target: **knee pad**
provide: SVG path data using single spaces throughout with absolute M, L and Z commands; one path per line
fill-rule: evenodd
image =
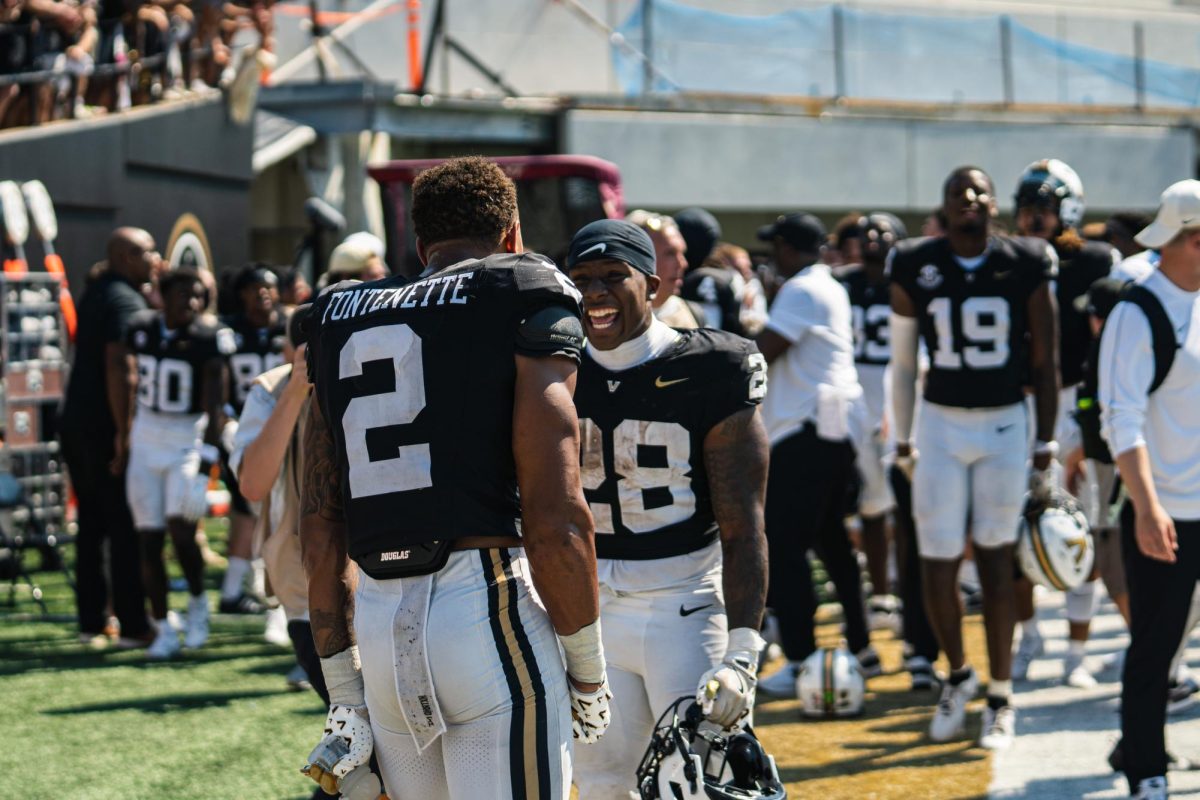
M 1086 623 L 1091 621 L 1095 613 L 1096 595 L 1096 581 L 1086 581 L 1066 594 L 1066 615 L 1069 622 L 1076 623 Z

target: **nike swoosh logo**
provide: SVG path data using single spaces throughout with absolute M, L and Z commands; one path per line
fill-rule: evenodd
M 588 248 L 579 254 L 580 258 L 594 251 L 598 251 L 602 253 L 606 252 L 606 243 L 602 242 Z
M 685 617 L 704 609 L 711 607 L 713 604 L 706 604 L 694 608 L 686 609 L 682 604 L 679 611 L 680 617 Z
M 655 379 L 655 386 L 658 388 L 665 388 L 669 386 L 689 380 L 687 377 L 674 380 L 666 381 L 660 376 Z

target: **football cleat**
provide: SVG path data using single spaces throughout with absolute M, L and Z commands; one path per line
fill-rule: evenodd
M 243 593 L 233 598 L 221 598 L 218 608 L 219 613 L 228 614 L 257 615 L 266 612 L 267 608 L 263 602 L 249 593 Z
M 189 598 L 187 619 L 184 636 L 184 647 L 194 649 L 201 647 L 206 643 L 209 636 L 209 612 L 206 595 L 201 595 Z
M 905 670 L 910 673 L 911 691 L 928 691 L 936 685 L 937 680 L 932 665 L 929 660 L 921 656 L 909 656 L 905 662 Z
M 1087 689 L 1094 688 L 1097 684 L 1097 680 L 1089 669 L 1083 656 L 1073 656 L 1069 654 L 1064 659 L 1064 680 L 1066 684 L 1074 688 Z
M 145 655 L 149 660 L 166 660 L 177 656 L 181 650 L 178 630 L 168 621 L 160 627 L 154 640 L 146 650 Z
M 991 750 L 1000 750 L 1007 749 L 1012 745 L 1015 735 L 1015 709 L 1007 704 L 997 709 L 985 706 L 979 743 L 981 747 Z
M 703 724 L 703 714 L 692 697 L 683 697 L 671 705 L 657 721 L 649 746 L 636 772 L 638 790 L 635 796 L 645 800 L 786 800 L 787 794 L 780 779 L 774 759 L 766 753 L 753 733 L 748 731 L 733 733 L 713 731 Z
M 1158 776 L 1140 780 L 1136 791 L 1131 797 L 1134 800 L 1167 800 L 1168 796 L 1166 777 Z
M 973 668 L 967 678 L 956 685 L 947 681 L 943 686 L 940 699 L 931 722 L 929 731 L 930 739 L 936 742 L 946 742 L 961 736 L 965 726 L 966 704 L 975 697 L 978 686 L 978 680 Z
M 902 635 L 903 620 L 901 612 L 901 602 L 893 595 L 875 595 L 870 598 L 868 608 L 869 630 L 874 631 L 886 630 L 892 632 L 897 637 Z
M 801 665 L 795 682 L 796 692 L 800 699 L 804 716 L 818 718 L 835 718 L 855 716 L 862 712 L 865 698 L 865 679 L 859 661 L 845 649 L 820 648 L 809 656 Z
M 758 681 L 757 688 L 758 693 L 771 698 L 784 699 L 796 698 L 796 681 L 800 667 L 800 662 L 789 661 L 780 669 L 769 676 Z
M 864 679 L 868 679 L 877 677 L 883 674 L 883 670 L 881 662 L 877 652 L 872 646 L 869 645 L 856 654 L 857 659 Z

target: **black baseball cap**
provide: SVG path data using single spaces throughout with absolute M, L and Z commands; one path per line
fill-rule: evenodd
M 615 260 L 620 261 L 648 275 L 655 275 L 655 254 L 653 242 L 647 232 L 635 224 L 623 220 L 603 219 L 585 225 L 573 236 L 565 266 L 568 270 L 579 264 L 599 260 Z
M 1075 299 L 1074 306 L 1077 311 L 1095 316 L 1105 320 L 1122 297 L 1128 282 L 1117 278 L 1105 277 L 1093 282 L 1086 293 Z
M 809 253 L 817 253 L 826 242 L 827 234 L 823 223 L 814 215 L 803 212 L 795 212 L 779 216 L 772 224 L 758 228 L 757 239 L 770 242 L 779 237 L 799 251 Z

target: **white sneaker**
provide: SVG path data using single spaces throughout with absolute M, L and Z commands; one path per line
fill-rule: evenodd
M 934 742 L 945 742 L 959 737 L 964 730 L 966 704 L 973 699 L 978 688 L 978 679 L 973 669 L 967 678 L 956 686 L 947 680 L 943 687 L 940 698 L 930 725 L 929 736 Z
M 1155 777 L 1141 780 L 1138 785 L 1137 791 L 1131 796 L 1132 800 L 1167 800 L 1168 796 L 1166 779 L 1162 776 Z
M 180 653 L 181 647 L 178 631 L 168 620 L 165 624 L 160 625 L 158 632 L 154 640 L 145 652 L 147 659 L 159 661 L 173 658 Z
M 267 611 L 264 632 L 264 639 L 269 643 L 282 647 L 291 647 L 291 640 L 288 634 L 288 622 L 286 613 L 281 605 Z
M 1084 656 L 1073 656 L 1069 654 L 1064 659 L 1064 667 L 1063 672 L 1065 684 L 1075 688 L 1088 689 L 1096 687 L 1098 682 L 1087 665 Z
M 790 661 L 775 673 L 758 681 L 757 686 L 757 693 L 773 698 L 797 698 L 797 691 L 796 684 L 800 663 Z
M 209 610 L 206 596 L 202 594 L 189 599 L 184 641 L 184 646 L 190 649 L 197 649 L 205 644 L 209 636 Z
M 1008 749 L 1012 745 L 1015 734 L 1015 710 L 1010 704 L 997 709 L 985 707 L 983 717 L 979 745 L 985 749 L 994 750 Z
M 1022 636 L 1013 658 L 1012 671 L 1012 679 L 1016 681 L 1023 681 L 1027 679 L 1028 671 L 1032 662 L 1044 652 L 1044 641 L 1040 634 L 1032 635 L 1027 633 Z

